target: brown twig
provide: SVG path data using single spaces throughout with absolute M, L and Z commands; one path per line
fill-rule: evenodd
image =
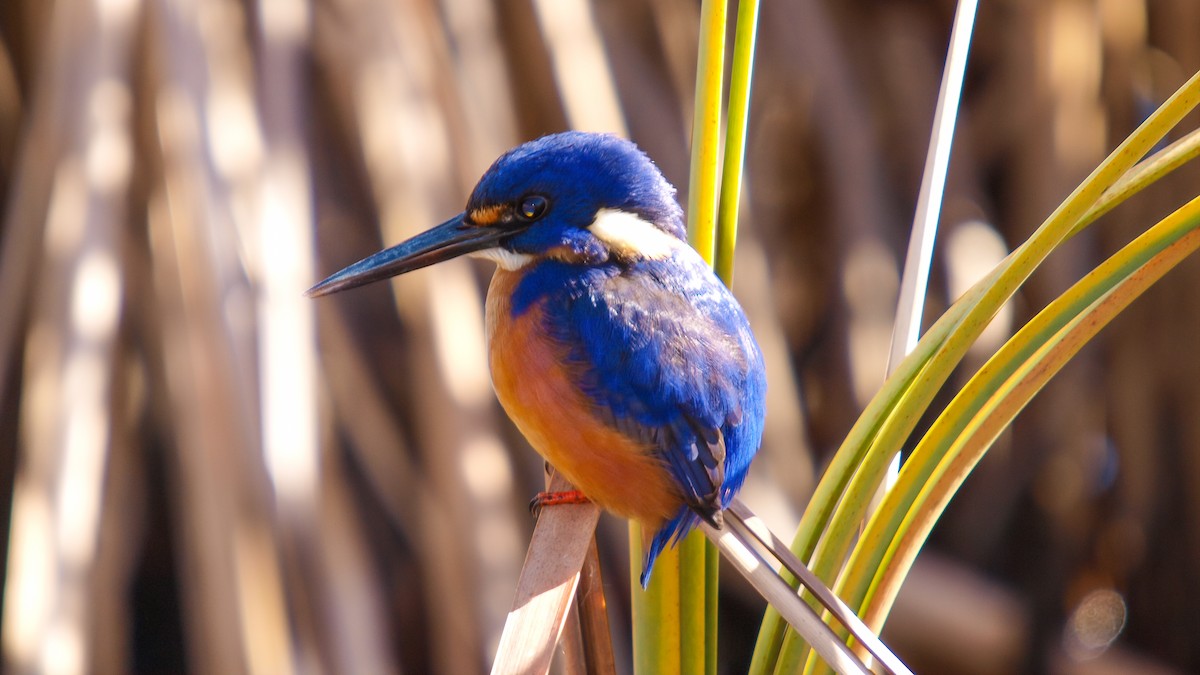
M 550 667 L 555 647 L 566 622 L 569 607 L 579 582 L 580 573 L 599 517 L 599 508 L 591 503 L 559 506 L 542 511 L 532 537 L 512 607 L 505 624 L 492 670 L 493 675 L 546 673 Z M 572 488 L 561 476 L 554 476 L 550 486 L 551 491 L 567 490 Z
M 580 626 L 587 675 L 612 675 L 616 671 L 604 587 L 595 535 L 593 536 L 584 561 L 577 593 L 577 614 Z

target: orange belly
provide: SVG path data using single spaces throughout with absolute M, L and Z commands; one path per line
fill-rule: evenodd
M 489 288 L 486 311 L 490 366 L 494 389 L 503 407 L 533 448 L 596 504 L 622 516 L 639 520 L 652 533 L 677 512 L 682 502 L 663 464 L 653 456 L 651 449 L 604 423 L 594 412 L 594 405 L 576 385 L 566 361 L 566 349 L 552 341 L 541 328 L 542 307 L 538 303 L 516 318 L 512 317 L 510 300 L 521 273 L 498 269 Z

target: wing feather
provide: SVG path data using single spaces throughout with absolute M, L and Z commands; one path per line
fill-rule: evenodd
M 655 558 L 663 548 L 685 534 L 702 518 L 719 527 L 722 512 L 740 486 L 761 439 L 766 385 L 762 356 L 745 316 L 734 297 L 693 250 L 682 246 L 670 259 L 585 268 L 551 260 L 539 263 L 527 276 L 512 298 L 515 312 L 536 302 L 546 302 L 543 314 L 547 332 L 567 348 L 573 371 L 580 374 L 580 389 L 594 402 L 596 414 L 620 431 L 651 446 L 672 478 L 683 504 L 678 514 L 655 534 L 647 550 L 641 583 L 646 583 Z
M 702 263 L 682 266 L 645 261 L 641 264 L 575 276 L 580 281 L 562 299 L 564 312 L 546 311 L 546 317 L 558 317 L 550 331 L 570 349 L 570 358 L 583 375 L 582 388 L 612 425 L 653 445 L 674 478 L 684 502 L 700 516 L 715 522 L 721 509 L 726 474 L 726 428 L 740 425 L 748 382 L 761 368 L 761 359 L 737 302 Z

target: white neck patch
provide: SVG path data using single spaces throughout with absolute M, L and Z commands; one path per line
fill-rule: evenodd
M 510 251 L 500 247 L 494 247 L 470 253 L 471 257 L 481 258 L 493 261 L 501 268 L 507 271 L 514 271 L 519 269 L 530 263 L 534 258 L 529 255 Z
M 607 245 L 611 251 L 619 256 L 636 258 L 661 259 L 669 257 L 683 242 L 661 230 L 653 224 L 633 213 L 616 209 L 603 208 L 598 210 L 593 221 L 589 226 L 591 233 Z

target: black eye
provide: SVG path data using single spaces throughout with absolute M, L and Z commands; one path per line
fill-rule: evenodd
M 538 195 L 534 195 L 523 198 L 518 209 L 517 214 L 523 221 L 534 221 L 542 217 L 545 213 L 548 207 L 548 202 L 546 198 Z

